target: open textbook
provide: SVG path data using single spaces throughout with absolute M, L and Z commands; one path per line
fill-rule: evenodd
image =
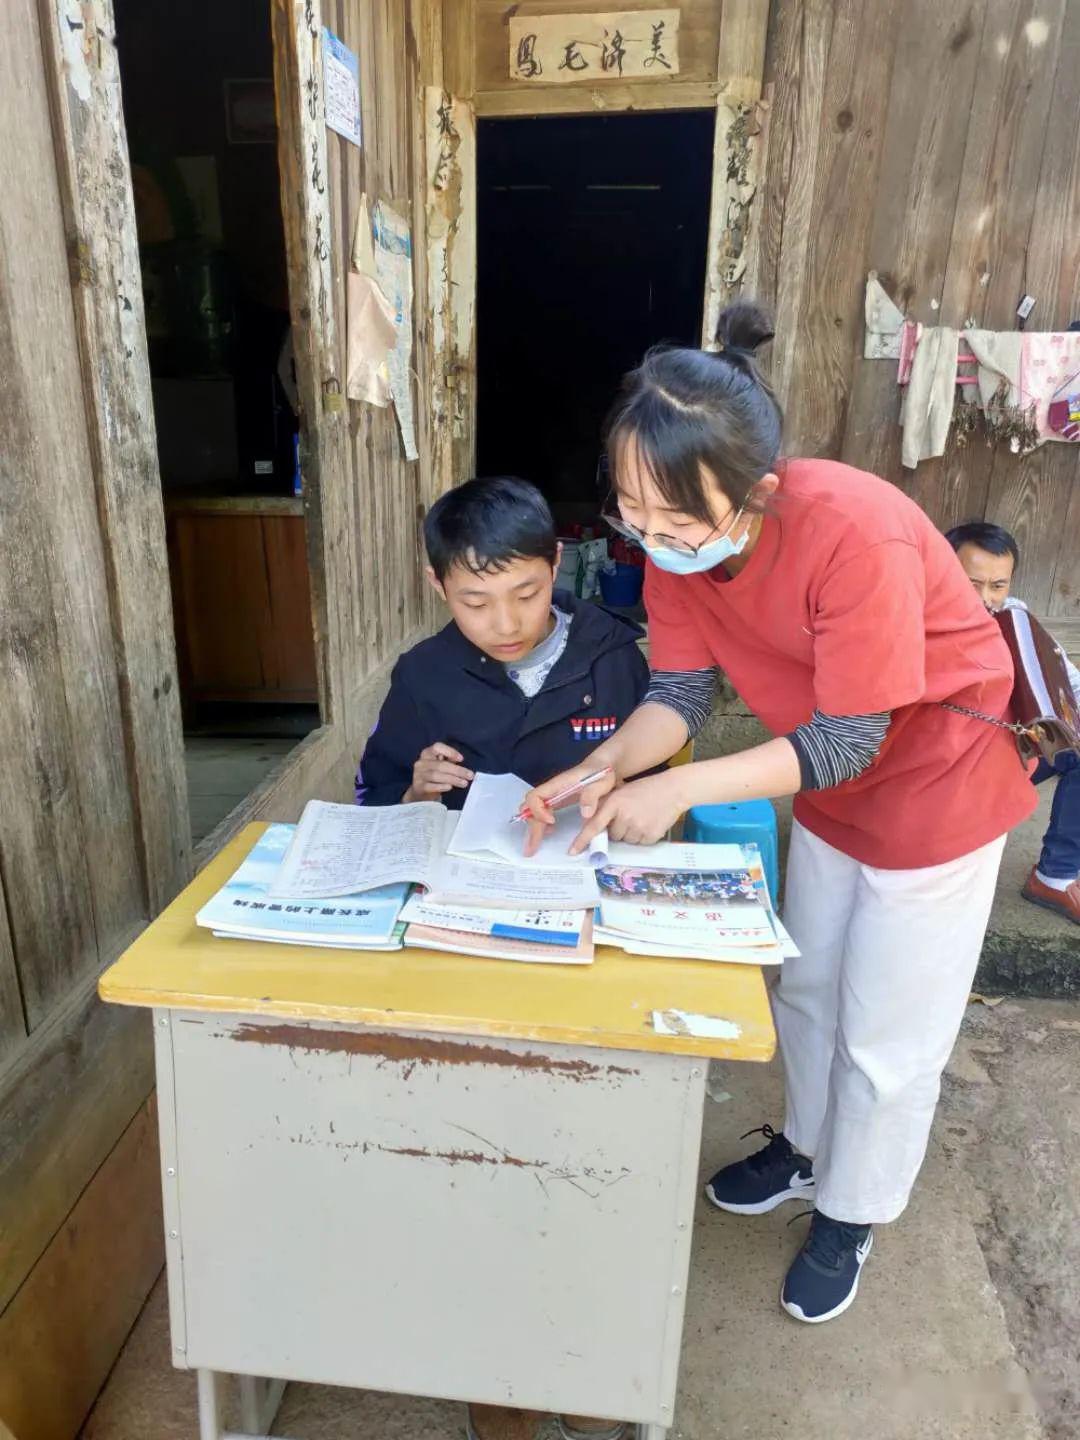
M 514 861 L 478 858 L 462 853 L 454 837 L 460 817 L 434 801 L 387 807 L 361 807 L 314 800 L 307 805 L 271 889 L 274 900 L 332 897 L 405 882 L 424 885 L 431 901 L 518 910 L 579 910 L 592 908 L 600 897 L 593 869 L 587 865 L 549 865 L 541 856 L 527 861 L 520 852 L 526 835 L 521 824 L 511 826 L 508 812 L 502 823 L 518 845 Z

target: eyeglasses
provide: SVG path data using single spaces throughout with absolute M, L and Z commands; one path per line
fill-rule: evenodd
M 624 519 L 619 512 L 617 498 L 613 490 L 605 501 L 602 511 L 602 518 L 614 531 L 644 547 L 647 539 L 651 539 L 654 545 L 669 548 L 679 553 L 696 556 L 709 541 L 723 523 L 733 524 L 738 515 L 733 516 L 731 522 L 718 522 L 698 545 L 683 539 L 664 534 L 643 531 Z

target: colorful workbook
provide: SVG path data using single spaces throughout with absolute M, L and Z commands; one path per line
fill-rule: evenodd
M 757 964 L 776 964 L 795 950 L 773 913 L 759 855 L 755 846 L 673 844 L 636 848 L 635 863 L 610 866 L 597 874 L 601 895 L 595 938 L 598 944 L 616 945 L 629 953 Z M 627 859 L 627 846 L 614 847 L 619 860 Z
M 513 911 L 490 908 L 444 905 L 431 902 L 422 894 L 416 893 L 408 901 L 400 915 L 405 922 L 443 930 L 490 936 L 498 940 L 519 940 L 569 947 L 576 945 L 585 926 L 588 911 L 530 910 Z
M 411 923 L 406 928 L 404 946 L 487 958 L 549 964 L 590 965 L 594 959 L 593 924 L 591 915 L 586 915 L 582 930 L 572 947 L 465 931 L 456 931 Z

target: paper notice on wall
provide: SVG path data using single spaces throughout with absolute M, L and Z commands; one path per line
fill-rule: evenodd
M 380 288 L 392 306 L 397 341 L 388 358 L 390 385 L 400 428 L 406 458 L 411 461 L 418 459 L 412 386 L 413 300 L 411 242 L 408 222 L 389 206 L 380 201 L 374 207 L 373 226 L 376 273 Z
M 323 42 L 325 110 L 326 125 L 357 146 L 361 146 L 361 121 L 358 56 L 344 45 L 330 30 L 323 27 Z

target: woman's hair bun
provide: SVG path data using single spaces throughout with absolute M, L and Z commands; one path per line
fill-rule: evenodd
M 772 318 L 764 307 L 750 300 L 737 300 L 721 312 L 718 320 L 715 339 L 720 350 L 741 352 L 751 355 L 763 344 L 775 338 Z

